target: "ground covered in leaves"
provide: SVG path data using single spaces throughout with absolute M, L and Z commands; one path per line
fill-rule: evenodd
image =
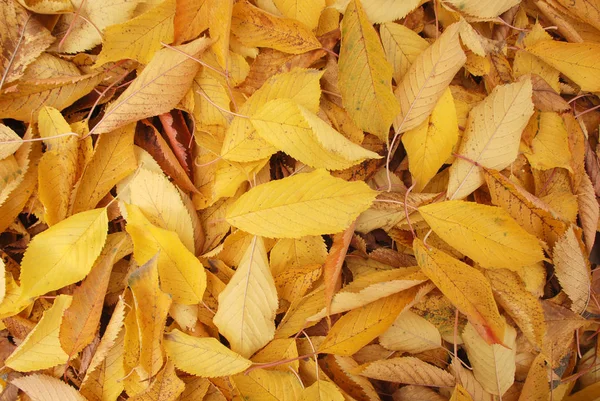
M 86 0 L 0 0 L 0 269 L 0 400 L 231 400 L 276 401 L 464 400 L 567 401 L 600 399 L 598 320 L 600 310 L 596 239 L 599 218 L 600 168 L 598 141 L 600 77 L 600 5 L 597 0 Z

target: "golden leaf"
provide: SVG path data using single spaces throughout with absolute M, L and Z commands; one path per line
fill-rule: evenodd
M 319 380 L 308 387 L 304 389 L 298 401 L 341 401 L 346 400 L 342 394 L 335 384 L 324 380 Z
M 66 401 L 86 401 L 84 397 L 73 387 L 54 377 L 41 374 L 33 374 L 35 375 L 24 376 L 11 380 L 11 384 L 16 386 L 27 394 L 32 401 L 50 401 L 59 399 Z
M 504 337 L 505 324 L 500 315 L 492 293 L 492 289 L 488 281 L 482 273 L 441 251 L 434 248 L 428 249 L 421 240 L 415 239 L 413 244 L 415 255 L 421 269 L 460 312 L 466 315 L 469 320 L 488 343 L 501 343 Z
M 354 369 L 353 372 L 370 378 L 407 384 L 412 384 L 439 387 L 445 387 L 454 385 L 455 381 L 454 377 L 449 373 L 433 365 L 431 365 L 415 357 L 400 357 L 377 361 L 362 365 Z
M 273 3 L 284 16 L 297 20 L 307 26 L 309 29 L 314 30 L 317 26 L 319 22 L 319 17 L 326 5 L 326 0 L 306 0 L 302 1 L 294 0 L 273 0 Z
M 480 1 L 466 0 L 448 0 L 447 3 L 453 7 L 469 15 L 482 18 L 493 18 L 498 16 L 509 9 L 518 4 L 521 0 L 484 0 Z
M 417 353 L 441 347 L 441 337 L 437 328 L 431 323 L 416 313 L 406 310 L 400 314 L 391 326 L 383 333 L 379 337 L 379 343 L 386 348 L 392 350 L 413 353 Z

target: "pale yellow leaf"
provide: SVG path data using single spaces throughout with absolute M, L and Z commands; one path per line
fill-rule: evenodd
M 51 107 L 61 110 L 69 106 L 82 97 L 90 93 L 104 78 L 104 74 L 97 72 L 75 77 L 62 77 L 53 79 L 24 82 L 19 84 L 19 90 L 9 92 L 5 90 L 0 93 L 0 118 L 11 118 L 23 121 L 28 121 L 33 117 L 35 120 L 40 109 L 45 106 Z
M 518 267 L 527 266 L 543 260 L 544 256 L 539 240 L 519 226 L 506 211 L 502 208 L 463 201 L 447 201 L 419 207 L 419 212 L 435 233 L 450 245 L 485 267 L 514 269 Z
M 328 311 L 324 310 L 308 319 L 312 321 L 317 321 L 326 316 L 343 312 L 361 307 L 377 300 L 421 284 L 427 280 L 427 276 L 420 272 L 417 267 L 398 269 L 387 271 L 378 271 L 360 276 L 335 294 Z
M 497 17 L 504 12 L 516 5 L 519 4 L 521 0 L 448 0 L 444 2 L 447 3 L 457 10 L 459 11 L 475 17 L 491 19 L 492 18 Z
M 380 31 L 381 39 L 387 60 L 393 67 L 394 72 L 393 75 L 394 79 L 397 83 L 401 81 L 403 77 L 416 59 L 429 45 L 427 41 L 412 30 L 400 24 L 390 22 L 380 25 Z
M 306 293 L 321 276 L 323 271 L 322 264 L 314 264 L 304 265 L 300 267 L 289 267 L 287 268 L 277 275 L 274 275 L 274 279 L 277 289 L 279 297 L 290 302 L 300 298 Z
M 277 291 L 269 267 L 267 253 L 262 238 L 256 236 L 249 246 L 236 271 L 224 290 L 218 295 L 219 306 L 213 320 L 219 331 L 229 342 L 233 351 L 237 352 L 243 356 L 248 357 L 268 343 L 273 338 L 275 330 L 274 319 L 278 304 Z
M 107 133 L 135 121 L 148 117 L 165 113 L 173 109 L 186 94 L 190 88 L 193 80 L 200 67 L 198 63 L 177 51 L 166 48 L 157 52 L 150 62 L 131 84 L 106 110 L 104 116 L 91 132 L 98 134 Z M 210 45 L 211 41 L 203 37 L 192 42 L 177 47 L 177 49 L 192 56 L 196 56 Z
M 421 240 L 415 239 L 413 244 L 415 256 L 422 270 L 459 311 L 467 316 L 469 320 L 489 343 L 500 343 L 504 337 L 505 324 L 500 315 L 492 293 L 492 289 L 487 279 L 477 270 L 461 262 L 447 254 L 434 248 L 428 249 Z
M 320 43 L 311 31 L 302 24 L 293 19 L 277 17 L 258 8 L 245 1 L 236 3 L 233 9 L 231 27 L 231 31 L 244 45 L 252 47 L 263 47 L 272 48 L 286 53 L 299 54 L 322 47 Z
M 59 295 L 55 300 L 51 308 L 45 311 L 42 317 L 36 326 L 6 360 L 6 366 L 18 371 L 26 372 L 49 368 L 66 363 L 68 359 L 68 355 L 61 348 L 59 337 L 59 332 L 62 316 L 65 310 L 71 304 L 71 296 L 65 295 Z
M 379 343 L 386 348 L 392 350 L 413 353 L 417 353 L 441 347 L 441 337 L 437 328 L 431 323 L 416 313 L 406 310 L 399 315 L 390 328 L 379 336 Z
M 320 287 L 302 297 L 302 298 L 292 301 L 285 315 L 280 322 L 277 328 L 275 335 L 275 339 L 285 338 L 294 335 L 303 330 L 316 324 L 318 322 L 311 322 L 307 321 L 307 318 L 321 311 L 325 306 L 324 287 Z
M 102 50 L 95 61 L 97 66 L 113 61 L 118 61 L 124 59 L 131 59 L 136 60 L 143 64 L 148 64 L 156 52 L 162 48 L 161 42 L 166 43 L 172 43 L 174 36 L 174 22 L 176 0 L 165 0 L 164 1 L 142 14 L 125 22 L 109 26 L 104 32 Z
M 284 238 L 277 241 L 271 250 L 270 255 L 270 267 L 274 277 L 281 273 L 286 269 L 313 264 L 323 264 L 327 256 L 327 248 L 322 236 L 306 236 L 301 238 L 293 239 Z
M 220 125 L 224 127 L 228 126 L 231 116 L 222 110 L 229 110 L 230 99 L 224 86 L 203 67 L 198 73 L 194 79 L 192 86 L 194 97 L 194 114 L 195 122 L 201 126 L 205 126 Z
M 137 164 L 133 149 L 135 125 L 131 124 L 105 135 L 100 135 L 95 147 L 94 153 L 91 160 L 86 166 L 76 192 L 73 204 L 73 214 L 95 207 L 100 201 L 116 184 L 135 170 Z
M 547 401 L 550 397 L 550 386 L 548 381 L 549 371 L 549 366 L 546 365 L 544 356 L 541 352 L 534 360 L 530 367 L 520 396 L 519 401 Z
M 395 94 L 400 103 L 401 111 L 394 121 L 394 128 L 397 134 L 405 132 L 420 125 L 430 114 L 453 78 L 466 61 L 466 57 L 460 45 L 459 34 L 461 23 L 457 23 L 448 27 L 439 38 L 416 58 L 395 90 Z
M 304 389 L 298 401 L 343 401 L 346 400 L 336 385 L 330 382 L 323 380 L 318 380 L 310 386 Z
M 271 100 L 283 98 L 292 99 L 314 113 L 318 112 L 321 94 L 319 81 L 324 72 L 314 69 L 295 69 L 289 72 L 273 75 L 243 104 L 238 113 L 245 116 L 252 116 L 265 104 Z M 275 147 L 269 144 L 256 133 L 249 119 L 235 116 L 226 133 L 221 150 L 221 156 L 228 160 L 243 162 L 263 159 L 278 151 Z
M 363 10 L 360 0 L 351 0 L 346 10 L 341 26 L 342 41 L 339 58 L 338 86 L 342 97 L 342 103 L 356 125 L 361 129 L 376 135 L 387 144 L 390 126 L 400 109 L 392 92 L 391 81 L 393 70 L 385 58 L 382 46 L 375 30 Z
M 147 376 L 152 377 L 158 373 L 163 364 L 162 339 L 167 316 L 171 303 L 171 297 L 160 290 L 157 266 L 157 259 L 155 256 L 131 274 L 127 280 L 132 293 L 135 307 L 135 315 L 139 332 L 139 343 L 140 349 L 139 366 Z
M 448 87 L 439 99 L 430 116 L 419 126 L 404 133 L 402 141 L 408 155 L 409 169 L 414 179 L 414 192 L 421 192 L 450 156 L 457 141 L 459 132 L 455 106 L 451 91 Z
M 161 281 L 161 288 L 172 296 L 175 302 L 192 305 L 201 302 L 206 286 L 206 274 L 201 263 L 183 244 L 179 238 L 174 232 L 160 228 L 152 224 L 136 205 L 127 205 L 127 230 L 134 242 L 134 258 L 140 264 L 146 263 L 158 253 L 158 269 Z
M 517 157 L 521 135 L 533 112 L 532 93 L 532 84 L 528 77 L 516 83 L 496 86 L 490 95 L 470 111 L 467 123 L 458 154 L 479 164 L 484 167 L 501 170 L 511 164 Z M 464 158 L 456 158 L 450 169 L 450 175 L 447 193 L 450 199 L 462 199 L 479 187 L 484 181 L 482 169 Z
M 495 296 L 498 302 L 509 316 L 513 319 L 531 344 L 541 348 L 544 335 L 546 331 L 546 325 L 543 310 L 537 297 L 526 289 L 523 282 L 516 273 L 502 269 L 489 269 L 484 272 L 485 276 L 489 279 Z
M 59 52 L 74 53 L 81 52 L 92 48 L 101 43 L 102 37 L 97 30 L 103 31 L 106 28 L 111 25 L 122 23 L 130 19 L 136 7 L 142 1 L 138 0 L 127 2 L 120 0 L 89 1 L 83 0 L 71 0 L 73 10 L 78 10 L 78 14 L 82 15 L 85 19 L 79 18 L 72 13 L 64 14 L 59 23 L 55 28 L 57 32 L 61 32 L 65 35 L 70 24 L 72 24 L 69 34 L 62 43 Z M 56 46 L 59 41 L 55 41 Z
M 194 252 L 195 248 L 194 232 L 190 214 L 185 206 L 178 190 L 161 171 L 159 174 L 141 167 L 130 182 L 128 188 L 130 192 L 130 202 L 138 207 L 152 224 L 167 230 L 175 232 L 181 241 L 187 248 L 190 252 Z
M 273 146 L 305 164 L 314 168 L 324 168 L 330 170 L 342 170 L 360 163 L 366 159 L 376 159 L 382 157 L 377 154 L 367 150 L 349 140 L 303 106 L 290 99 L 276 99 L 268 102 L 253 115 L 251 121 L 258 134 Z
M 583 245 L 580 238 L 580 234 L 576 235 L 573 225 L 558 240 L 555 245 L 553 251 L 553 260 L 555 268 L 555 273 L 564 292 L 568 295 L 572 302 L 571 309 L 578 314 L 584 311 L 590 298 L 591 286 L 590 265 Z
M 317 235 L 341 232 L 363 211 L 367 209 L 375 197 L 377 193 L 362 182 L 347 182 L 341 179 L 332 177 L 325 170 L 319 169 L 311 173 L 299 174 L 257 186 L 243 195 L 228 208 L 226 218 L 230 224 L 250 233 L 267 237 L 290 238 L 298 238 L 308 235 Z M 311 219 L 306 219 L 309 214 Z
M 175 367 L 172 361 L 168 360 L 163 368 L 153 379 L 149 387 L 145 391 L 130 398 L 133 401 L 154 401 L 158 400 L 165 401 L 176 401 L 185 388 L 185 384 L 177 375 L 175 371 Z
M 405 0 L 401 1 L 393 0 L 361 0 L 362 5 L 367 16 L 371 24 L 375 24 L 402 19 L 421 4 L 422 0 Z M 348 3 L 353 0 L 335 0 L 332 6 L 341 12 L 344 12 L 347 8 Z
M 455 378 L 449 373 L 433 365 L 427 363 L 415 357 L 400 357 L 377 361 L 362 365 L 354 369 L 353 373 L 359 374 L 374 379 L 409 384 L 439 387 L 446 387 L 455 385 Z
M 81 280 L 88 274 L 95 260 L 101 252 L 107 236 L 108 224 L 107 210 L 102 208 L 91 210 L 77 214 L 66 219 L 35 236 L 29 245 L 22 260 L 20 280 L 22 290 L 21 299 L 33 298 L 61 288 Z
M 291 372 L 258 369 L 252 371 L 248 374 L 239 374 L 232 377 L 232 379 L 244 400 L 251 401 L 297 401 L 303 390 L 303 387 L 298 377 Z
M 556 167 L 562 167 L 572 171 L 570 164 L 572 156 L 569 150 L 569 143 L 567 130 L 564 122 L 561 116 L 555 112 L 541 112 L 538 116 L 538 131 L 531 144 L 531 151 L 524 152 L 532 167 L 541 170 L 547 170 Z
M 41 374 L 33 374 L 35 375 L 24 376 L 11 380 L 10 383 L 16 386 L 21 390 L 25 392 L 32 401 L 53 401 L 57 400 L 66 401 L 87 401 L 75 388 L 60 380 L 54 377 Z
M 227 376 L 242 372 L 253 363 L 240 355 L 230 350 L 214 338 L 201 338 L 188 335 L 178 330 L 175 330 L 165 335 L 163 344 L 166 352 L 170 359 L 178 369 L 197 376 L 206 377 L 212 377 Z
M 584 173 L 577 192 L 578 207 L 580 220 L 587 252 L 591 253 L 595 240 L 597 226 L 600 218 L 600 210 L 599 206 L 592 183 L 587 173 Z
M 312 30 L 316 28 L 319 22 L 319 17 L 326 5 L 326 0 L 273 0 L 273 2 L 279 11 L 285 16 L 296 20 L 302 23 Z
M 591 42 L 579 43 L 574 43 L 560 42 L 552 40 L 544 40 L 537 42 L 530 46 L 527 46 L 527 51 L 538 57 L 559 71 L 580 86 L 582 90 L 587 91 L 596 92 L 600 91 L 600 44 Z
M 353 310 L 342 316 L 332 327 L 319 347 L 319 352 L 335 354 L 345 356 L 351 356 L 389 328 L 401 312 L 410 307 L 414 301 L 431 288 L 426 287 L 416 287 L 394 294 Z
M 106 352 L 101 361 L 97 362 L 93 371 L 87 370 L 86 375 L 80 387 L 80 393 L 86 397 L 89 401 L 97 401 L 114 400 L 124 391 L 124 383 L 123 378 L 126 374 L 123 362 L 124 356 L 124 346 L 123 348 L 124 333 L 120 332 L 117 338 L 113 339 L 114 344 L 111 345 L 110 349 L 102 350 Z M 99 348 L 94 356 L 95 357 L 101 349 Z M 100 347 L 104 344 L 101 342 Z M 122 318 L 122 310 L 121 312 L 121 320 Z
M 51 14 L 67 12 L 73 12 L 73 4 L 68 0 L 16 0 L 24 7 L 34 12 L 41 14 Z
M 69 76 L 72 77 L 78 77 L 82 75 L 82 73 L 76 65 L 72 62 L 47 53 L 42 53 L 39 57 L 28 66 L 22 78 L 25 81 L 34 81 L 37 79 L 42 79 L 65 77 Z
M 505 393 L 515 380 L 516 330 L 509 325 L 506 325 L 505 334 L 502 340 L 504 346 L 499 344 L 488 344 L 479 334 L 472 324 L 467 323 L 462 335 L 469 359 L 473 368 L 473 372 L 476 378 L 486 391 L 501 396 Z
M 450 397 L 450 401 L 473 401 L 473 399 L 469 393 L 461 384 L 457 383 L 455 387 L 451 399 Z
M 0 124 L 0 160 L 4 159 L 13 154 L 20 147 L 23 142 L 21 138 L 9 127 L 3 124 Z

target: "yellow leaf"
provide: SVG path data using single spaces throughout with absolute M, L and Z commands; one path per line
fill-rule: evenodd
M 130 398 L 133 401 L 154 401 L 158 400 L 165 401 L 176 401 L 185 388 L 185 383 L 177 376 L 173 362 L 169 360 L 165 364 L 164 368 L 154 377 L 151 384 L 145 391 Z
M 92 129 L 91 133 L 100 134 L 107 133 L 135 121 L 167 112 L 174 108 L 190 89 L 193 80 L 200 67 L 197 62 L 174 50 L 166 48 L 157 52 L 150 62 L 127 89 L 107 108 L 102 120 Z M 192 42 L 177 47 L 177 49 L 192 56 L 196 56 L 210 45 L 211 41 L 203 37 Z
M 0 160 L 4 159 L 13 154 L 17 151 L 23 142 L 21 137 L 16 134 L 11 128 L 3 124 L 0 124 Z
M 302 330 L 315 325 L 316 321 L 311 322 L 307 321 L 307 318 L 321 311 L 325 306 L 324 288 L 320 287 L 310 293 L 299 299 L 292 301 L 285 315 L 282 319 L 277 328 L 275 335 L 275 339 L 286 338 L 296 334 Z
M 194 252 L 195 247 L 194 234 L 190 213 L 184 204 L 178 189 L 174 186 L 162 172 L 158 173 L 142 168 L 141 168 L 130 182 L 129 186 L 130 196 L 130 203 L 138 207 L 153 225 L 175 232 L 181 241 L 187 248 L 190 252 Z
M 124 390 L 124 383 L 122 379 L 126 374 L 123 362 L 124 358 L 124 332 L 122 329 L 125 305 L 122 297 L 118 302 L 104 334 L 86 372 L 86 375 L 81 385 L 80 392 L 87 398 L 91 400 L 115 399 Z
M 28 121 L 33 117 L 35 119 L 40 109 L 45 106 L 54 108 L 61 110 L 69 106 L 82 97 L 90 93 L 105 77 L 102 73 L 95 72 L 90 74 L 74 77 L 61 77 L 53 79 L 25 82 L 19 84 L 19 90 L 9 92 L 6 90 L 0 93 L 0 118 L 11 118 L 23 121 Z
M 243 195 L 228 208 L 225 219 L 232 225 L 255 235 L 260 235 L 271 238 L 298 238 L 308 235 L 317 235 L 341 232 L 363 211 L 367 209 L 378 192 L 370 189 L 364 182 L 348 182 L 331 176 L 325 170 L 319 169 L 313 172 L 291 176 L 280 180 L 259 185 Z M 311 216 L 310 220 L 305 216 Z
M 291 372 L 285 372 L 259 369 L 251 371 L 249 374 L 239 374 L 232 377 L 232 379 L 244 400 L 251 401 L 297 401 L 303 390 L 302 385 L 298 377 Z
M 513 220 L 511 216 L 502 208 L 463 201 L 446 201 L 419 207 L 419 212 L 435 233 L 451 246 L 483 266 L 489 268 L 502 268 L 513 269 L 524 266 L 531 265 L 545 259 L 538 239 L 527 232 Z
M 556 167 L 562 167 L 572 171 L 570 164 L 572 156 L 569 150 L 569 143 L 567 130 L 564 122 L 561 116 L 555 112 L 541 112 L 539 115 L 539 128 L 535 137 L 532 141 L 531 148 L 531 152 L 527 151 L 524 152 L 532 167 L 541 170 L 547 170 Z
M 26 372 L 49 368 L 66 363 L 69 357 L 61 347 L 59 337 L 59 332 L 62 316 L 65 310 L 71 304 L 71 296 L 65 295 L 59 295 L 55 300 L 51 308 L 45 311 L 42 317 L 36 326 L 6 360 L 6 366 L 18 371 Z
M 493 18 L 498 16 L 519 3 L 521 0 L 482 0 L 478 1 L 468 0 L 448 0 L 447 3 L 456 9 L 475 17 L 486 18 Z
M 291 370 L 298 372 L 299 367 L 298 354 L 298 348 L 296 344 L 296 340 L 293 338 L 287 338 L 283 339 L 274 339 L 262 349 L 252 356 L 252 362 L 256 364 L 275 362 L 289 359 L 291 362 L 278 365 L 271 367 L 271 369 L 283 371 L 287 371 Z
M 307 236 L 302 238 L 292 239 L 285 238 L 277 240 L 270 253 L 270 267 L 274 276 L 276 276 L 284 271 L 285 269 L 313 264 L 323 264 L 327 256 L 327 248 L 322 236 Z
M 406 0 L 402 1 L 390 0 L 375 0 L 363 1 L 361 0 L 366 14 L 371 24 L 376 24 L 384 22 L 388 22 L 401 19 L 403 18 L 420 5 L 423 2 L 419 0 Z M 332 6 L 342 12 L 346 10 L 349 0 L 336 0 Z
M 448 87 L 435 106 L 430 117 L 419 126 L 404 133 L 402 141 L 408 155 L 409 169 L 416 183 L 414 190 L 419 193 L 437 173 L 440 168 L 451 155 L 458 138 L 458 125 L 455 106 L 451 91 Z
M 229 106 L 230 100 L 226 90 L 220 82 L 209 73 L 206 68 L 202 68 L 195 77 L 192 85 L 192 89 L 194 94 L 194 113 L 195 123 L 203 126 L 220 125 L 224 127 L 228 126 L 231 116 L 222 110 L 229 110 Z M 215 107 L 215 104 L 221 108 Z
M 592 183 L 587 173 L 584 173 L 577 191 L 577 197 L 580 221 L 587 252 L 591 253 L 594 245 L 598 221 L 600 220 L 600 210 L 598 202 L 596 199 L 594 188 Z
M 303 296 L 322 275 L 322 269 L 321 264 L 311 264 L 298 267 L 289 267 L 274 277 L 275 284 L 280 298 L 291 302 Z
M 339 60 L 338 84 L 344 106 L 357 126 L 361 129 L 377 135 L 383 142 L 387 143 L 390 125 L 400 110 L 391 88 L 392 68 L 386 60 L 376 31 L 368 20 L 359 0 L 352 0 L 349 4 L 341 24 L 342 38 Z
M 273 3 L 282 14 L 287 17 L 298 21 L 302 23 L 312 30 L 316 29 L 319 22 L 319 18 L 326 5 L 326 0 L 304 0 L 300 1 L 296 0 L 273 0 Z
M 73 15 L 66 14 L 55 28 L 56 32 L 60 32 L 66 35 L 69 24 L 73 24 L 68 35 L 62 42 L 59 52 L 74 53 L 80 52 L 88 50 L 101 43 L 103 37 L 98 34 L 98 30 L 102 31 L 111 25 L 122 23 L 130 19 L 139 1 L 125 2 L 121 0 L 106 0 L 97 2 L 93 1 L 88 3 L 86 0 L 72 0 L 73 10 L 78 10 L 78 14 L 83 15 L 85 19 Z
M 177 7 L 174 21 L 175 35 L 175 43 L 180 44 L 195 39 L 204 31 L 208 28 L 208 7 L 207 0 L 182 0 L 177 2 Z
M 338 320 L 329 331 L 326 337 L 319 347 L 319 352 L 348 356 L 352 355 L 388 329 L 402 311 L 408 308 L 421 293 L 420 289 L 427 289 L 427 287 L 415 287 L 378 300 L 347 313 Z
M 395 81 L 400 82 L 402 78 L 416 59 L 429 45 L 427 41 L 412 30 L 400 24 L 389 22 L 381 25 L 380 30 L 381 39 L 387 60 L 393 67 L 394 72 L 393 75 Z
M 210 36 L 216 40 L 211 47 L 219 64 L 223 69 L 227 70 L 229 66 L 229 58 L 230 38 L 233 4 L 233 0 L 208 0 L 207 2 L 209 22 L 208 23 Z
M 462 334 L 463 341 L 472 366 L 475 377 L 487 392 L 497 395 L 502 396 L 514 382 L 516 365 L 516 330 L 509 325 L 506 325 L 505 333 L 502 343 L 505 345 L 495 344 L 489 345 L 478 333 L 478 331 L 468 322 Z
M 60 334 L 60 342 L 63 350 L 72 358 L 86 346 L 92 342 L 99 326 L 104 300 L 108 286 L 113 264 L 118 251 L 125 241 L 126 233 L 120 232 L 109 235 L 103 250 L 90 273 L 79 287 L 75 289 L 70 307 L 65 311 L 61 325 Z
M 451 399 L 450 397 L 450 401 L 473 401 L 473 399 L 467 390 L 460 384 L 456 384 Z
M 78 139 L 72 135 L 65 137 L 45 140 L 47 149 L 42 157 L 38 171 L 39 180 L 38 187 L 39 196 L 45 210 L 44 217 L 49 225 L 53 225 L 66 218 L 72 191 L 75 182 L 77 171 L 78 147 Z M 50 107 L 44 107 L 39 111 L 38 122 L 39 131 L 42 138 L 52 137 L 72 132 L 69 125 L 58 110 Z
M 86 399 L 73 387 L 54 377 L 41 374 L 34 374 L 32 375 L 19 377 L 10 381 L 10 383 L 16 386 L 21 390 L 25 392 L 32 401 L 53 401 L 59 399 L 63 401 L 86 401 Z
M 546 325 L 543 310 L 537 297 L 527 290 L 521 280 L 516 273 L 502 269 L 488 269 L 484 273 L 491 283 L 493 292 L 498 302 L 509 316 L 513 319 L 530 343 L 541 349 L 544 335 L 546 331 Z
M 335 314 L 358 308 L 382 298 L 418 285 L 428 280 L 427 277 L 419 271 L 417 267 L 412 268 L 397 269 L 388 271 L 379 271 L 362 275 L 335 294 L 329 311 L 324 310 L 308 319 L 317 321 L 328 315 Z
M 51 0 L 17 0 L 22 6 L 33 12 L 41 14 L 52 14 L 59 13 L 70 12 L 74 11 L 72 2 L 68 0 L 57 0 L 59 1 Z
M 303 106 L 290 99 L 275 99 L 265 104 L 251 119 L 252 124 L 260 136 L 277 148 L 303 163 L 315 168 L 324 168 L 330 170 L 342 170 L 360 163 L 366 159 L 376 159 L 382 157 L 377 154 L 367 150 L 349 140 Z
M 232 16 L 231 31 L 244 45 L 252 47 L 263 47 L 272 48 L 286 53 L 299 54 L 322 47 L 320 43 L 311 31 L 302 24 L 292 19 L 277 17 L 258 8 L 245 1 L 234 4 Z
M 161 288 L 172 296 L 175 302 L 192 305 L 201 302 L 206 286 L 206 274 L 201 263 L 183 244 L 179 238 L 174 232 L 166 230 L 151 224 L 139 208 L 134 205 L 127 205 L 127 231 L 132 237 L 134 244 L 134 258 L 140 264 L 146 263 L 158 253 L 158 269 L 161 281 Z
M 248 357 L 268 343 L 273 338 L 275 330 L 274 319 L 278 304 L 277 291 L 269 267 L 266 250 L 262 238 L 256 236 L 247 249 L 235 273 L 224 290 L 218 296 L 219 306 L 213 320 L 219 331 L 229 342 L 233 351 L 237 352 L 243 356 Z
M 324 380 L 319 380 L 310 386 L 304 389 L 298 401 L 344 401 L 345 399 L 340 391 L 335 384 Z
M 460 312 L 464 314 L 488 343 L 500 343 L 504 337 L 505 324 L 500 315 L 492 293 L 492 289 L 487 279 L 477 270 L 461 262 L 445 253 L 434 248 L 428 249 L 421 240 L 415 239 L 413 244 L 415 256 L 421 269 Z
M 439 387 L 446 387 L 453 386 L 455 382 L 454 376 L 447 372 L 433 365 L 431 365 L 415 357 L 400 357 L 377 361 L 362 365 L 354 369 L 354 373 L 374 379 L 396 382 L 400 383 Z
M 129 277 L 128 282 L 132 292 L 135 306 L 135 312 L 139 335 L 140 354 L 139 359 L 139 367 L 150 377 L 156 376 L 163 364 L 162 338 L 167 316 L 171 303 L 171 298 L 165 293 L 160 290 L 157 266 L 157 258 L 155 257 L 134 271 Z
M 515 184 L 498 172 L 490 169 L 484 169 L 484 174 L 493 204 L 500 206 L 506 210 L 511 216 L 518 223 L 531 234 L 536 236 L 544 241 L 552 248 L 558 237 L 566 231 L 567 225 L 554 214 L 547 205 L 536 198 L 519 186 Z
M 88 274 L 94 262 L 102 250 L 107 237 L 108 221 L 106 208 L 91 210 L 77 214 L 66 219 L 34 237 L 28 247 L 22 260 L 20 280 L 22 289 L 21 299 L 33 298 L 61 288 L 81 280 Z
M 461 23 L 457 23 L 448 27 L 438 39 L 415 59 L 394 92 L 400 103 L 401 111 L 394 121 L 394 128 L 397 135 L 419 126 L 429 116 L 456 73 L 462 67 L 466 60 L 466 56 L 461 47 L 459 39 L 459 34 Z
M 458 153 L 484 167 L 501 170 L 511 164 L 517 157 L 521 135 L 533 112 L 531 79 L 527 78 L 516 83 L 496 86 L 490 95 L 470 111 L 466 127 Z M 447 194 L 452 199 L 462 199 L 479 187 L 484 181 L 482 169 L 463 158 L 456 158 L 450 169 L 450 175 Z
M 570 226 L 563 236 L 560 237 L 556 243 L 553 250 L 553 259 L 555 267 L 555 273 L 563 290 L 568 296 L 572 302 L 571 309 L 578 314 L 584 311 L 590 298 L 591 286 L 590 265 L 582 242 L 580 238 L 582 234 L 576 235 L 574 227 Z
M 317 114 L 321 94 L 319 81 L 324 72 L 313 69 L 295 69 L 289 72 L 278 74 L 271 77 L 249 98 L 239 110 L 239 114 L 246 116 L 252 116 L 268 101 L 281 98 L 292 99 L 312 112 Z M 242 162 L 259 160 L 269 156 L 277 151 L 275 147 L 269 144 L 256 133 L 249 119 L 235 116 L 226 133 L 221 152 L 221 156 L 228 160 Z
M 86 166 L 76 192 L 73 204 L 73 214 L 95 207 L 100 201 L 116 184 L 135 170 L 137 164 L 133 150 L 133 142 L 135 130 L 135 124 L 130 124 L 106 135 L 100 135 L 96 144 L 95 150 L 91 160 Z
M 164 1 L 142 14 L 125 22 L 109 26 L 104 32 L 102 50 L 96 60 L 96 67 L 112 61 L 118 61 L 124 59 L 131 59 L 136 60 L 143 64 L 148 64 L 156 52 L 162 48 L 161 42 L 166 43 L 172 43 L 174 36 L 174 28 L 173 24 L 175 13 L 176 0 L 164 0 Z
M 178 330 L 173 330 L 172 332 L 165 334 L 163 345 L 169 358 L 175 365 L 179 369 L 193 375 L 204 377 L 214 377 L 234 375 L 243 371 L 253 363 L 240 355 L 230 350 L 214 338 L 201 338 L 188 335 Z
M 530 367 L 524 384 L 521 393 L 520 400 L 543 401 L 550 399 L 550 386 L 548 382 L 548 374 L 549 366 L 546 365 L 544 356 L 541 352 L 534 360 Z
M 416 313 L 406 310 L 399 315 L 390 328 L 379 336 L 379 343 L 386 348 L 392 350 L 413 353 L 423 352 L 441 347 L 441 337 L 437 328 L 431 323 Z
M 527 51 L 533 54 L 552 66 L 580 86 L 583 91 L 597 92 L 600 91 L 600 77 L 599 73 L 600 69 L 600 44 L 591 42 L 579 43 L 572 43 L 560 42 L 552 40 L 544 40 L 537 42 L 530 46 L 527 46 Z

